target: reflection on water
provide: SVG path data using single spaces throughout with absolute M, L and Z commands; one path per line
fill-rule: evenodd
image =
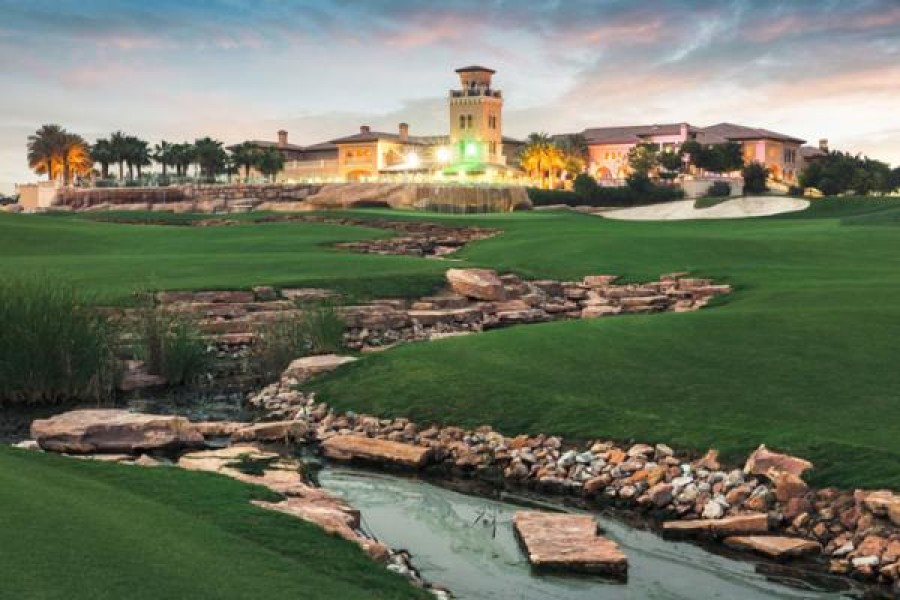
M 743 599 L 818 599 L 850 597 L 815 589 L 806 582 L 790 580 L 788 574 L 778 571 L 778 577 L 771 579 L 756 571 L 756 565 L 712 554 L 692 544 L 663 541 L 653 533 L 634 529 L 609 519 L 600 519 L 607 536 L 618 542 L 629 558 L 629 578 L 625 584 L 598 578 L 534 575 L 517 544 L 511 526 L 515 505 L 465 495 L 416 480 L 355 470 L 326 468 L 318 474 L 321 485 L 345 498 L 362 512 L 364 527 L 391 547 L 409 550 L 424 578 L 436 584 L 446 586 L 459 598 L 485 600 L 593 600 L 648 599 L 652 600 Z

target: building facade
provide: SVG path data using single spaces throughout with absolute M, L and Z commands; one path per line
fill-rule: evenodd
M 616 182 L 625 178 L 630 173 L 628 154 L 631 149 L 640 144 L 654 144 L 661 150 L 677 151 L 682 143 L 692 140 L 705 144 L 718 144 L 732 142 L 740 144 L 745 163 L 759 162 L 767 167 L 773 180 L 790 184 L 796 183 L 803 166 L 802 139 L 769 130 L 726 123 L 705 127 L 697 127 L 684 122 L 678 123 L 614 127 L 589 128 L 580 133 L 588 147 L 588 172 L 601 182 Z
M 458 68 L 459 86 L 448 93 L 449 134 L 416 136 L 411 134 L 408 123 L 400 123 L 396 132 L 373 131 L 369 125 L 362 125 L 357 133 L 309 146 L 289 145 L 287 131 L 278 131 L 278 142 L 252 141 L 259 148 L 277 148 L 285 159 L 285 167 L 277 178 L 282 181 L 404 181 L 525 182 L 525 174 L 518 168 L 518 153 L 524 142 L 503 136 L 502 131 L 503 98 L 501 91 L 492 87 L 494 70 L 478 66 Z

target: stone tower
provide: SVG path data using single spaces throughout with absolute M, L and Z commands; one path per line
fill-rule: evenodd
M 457 161 L 469 163 L 483 163 L 504 164 L 502 141 L 502 106 L 503 102 L 501 92 L 492 88 L 491 83 L 494 70 L 479 66 L 471 66 L 455 69 L 460 79 L 460 88 L 449 91 L 450 137 L 452 153 Z

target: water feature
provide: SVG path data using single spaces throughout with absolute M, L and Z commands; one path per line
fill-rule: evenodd
M 599 518 L 606 535 L 618 543 L 629 558 L 629 578 L 625 584 L 599 578 L 533 574 L 513 535 L 511 521 L 516 505 L 452 491 L 417 479 L 359 470 L 327 467 L 317 476 L 323 487 L 345 498 L 362 512 L 364 528 L 390 546 L 411 551 L 415 565 L 427 580 L 450 589 L 458 598 L 476 600 L 611 600 L 615 599 L 682 600 L 705 598 L 738 599 L 831 599 L 853 597 L 847 592 L 828 591 L 824 585 L 841 586 L 841 582 L 823 576 L 817 585 L 775 565 L 735 559 L 711 553 L 692 543 L 664 541 L 653 533 L 633 528 L 613 519 Z

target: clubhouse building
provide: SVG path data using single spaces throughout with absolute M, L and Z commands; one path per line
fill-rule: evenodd
M 394 132 L 374 131 L 366 124 L 350 135 L 305 146 L 289 143 L 287 131 L 278 131 L 277 141 L 252 141 L 259 148 L 277 148 L 285 158 L 285 166 L 277 179 L 288 182 L 370 181 L 375 182 L 443 182 L 521 184 L 532 183 L 519 166 L 519 154 L 526 142 L 503 135 L 503 94 L 492 85 L 494 70 L 480 66 L 468 66 L 456 70 L 459 86 L 449 91 L 447 99 L 449 134 L 415 135 L 407 123 L 400 123 Z M 629 173 L 628 151 L 639 144 L 656 144 L 660 150 L 677 150 L 682 143 L 691 140 L 704 144 L 739 143 L 746 163 L 758 162 L 768 167 L 772 181 L 795 184 L 806 159 L 813 160 L 823 154 L 819 148 L 805 147 L 803 139 L 765 129 L 725 123 L 704 127 L 681 123 L 588 128 L 579 133 L 588 148 L 587 172 L 604 185 L 619 185 Z M 553 137 L 561 139 L 577 134 L 561 134 Z M 827 142 L 823 139 L 819 146 L 827 152 Z

